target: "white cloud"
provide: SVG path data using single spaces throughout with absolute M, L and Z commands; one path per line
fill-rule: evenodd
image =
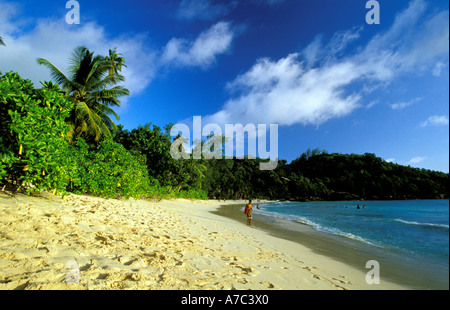
M 394 23 L 388 31 L 384 33 L 374 37 L 359 56 L 360 61 L 366 61 L 367 70 L 374 79 L 383 80 L 390 80 L 404 73 L 413 74 L 434 70 L 436 63 L 441 62 L 448 63 L 449 45 L 448 46 L 449 28 L 449 12 L 445 11 L 439 12 L 431 16 L 426 16 L 426 3 L 422 0 L 412 0 L 408 8 L 397 16 Z
M 19 9 L 17 5 L 12 3 L 4 3 L 0 1 L 0 24 L 1 34 L 4 38 L 6 34 L 15 32 L 19 28 L 22 26 L 21 24 L 13 25 L 11 21 L 12 18 L 17 15 L 17 13 Z
M 400 165 L 407 166 L 415 166 L 421 163 L 427 159 L 427 157 L 418 156 L 413 158 L 408 161 L 401 161 L 403 160 L 398 161 L 394 158 L 390 158 L 385 161 L 391 163 L 396 163 Z
M 391 108 L 394 110 L 398 110 L 403 109 L 411 105 L 413 103 L 409 102 L 398 102 L 400 103 L 391 104 Z
M 413 165 L 418 164 L 422 162 L 427 158 L 425 157 L 415 157 L 411 159 L 407 164 L 408 165 Z
M 130 90 L 132 96 L 121 98 L 122 106 L 121 111 L 127 108 L 127 103 L 133 95 L 138 94 L 145 90 L 163 66 L 193 66 L 206 68 L 215 62 L 218 55 L 228 52 L 235 34 L 230 22 L 219 22 L 200 34 L 195 40 L 175 39 L 170 40 L 162 51 L 152 50 L 146 47 L 147 35 L 143 34 L 109 36 L 101 25 L 94 22 L 83 22 L 79 25 L 67 25 L 64 15 L 59 20 L 49 19 L 28 20 L 20 17 L 20 6 L 13 3 L 8 3 L 0 1 L 0 23 L 1 35 L 7 46 L 0 49 L 0 72 L 16 71 L 24 78 L 30 79 L 36 86 L 40 86 L 40 82 L 51 79 L 49 71 L 45 68 L 37 64 L 36 59 L 41 58 L 47 59 L 61 69 L 64 73 L 68 73 L 69 59 L 74 48 L 78 46 L 85 46 L 96 54 L 107 55 L 109 49 L 116 48 L 118 52 L 123 54 L 127 67 L 123 68 L 122 73 L 127 80 L 122 84 Z
M 311 67 L 315 65 L 322 55 L 324 51 L 322 39 L 322 35 L 317 35 L 313 41 L 302 51 L 301 55 L 303 59 L 309 67 Z
M 218 3 L 214 4 L 211 0 L 182 0 L 177 10 L 176 15 L 178 19 L 191 21 L 196 19 L 205 20 L 213 20 L 217 18 L 225 16 L 233 9 L 238 5 L 238 1 L 234 1 L 222 3 Z
M 363 28 L 361 27 L 355 27 L 350 30 L 344 31 L 339 31 L 334 34 L 326 45 L 324 42 L 323 43 L 324 39 L 323 35 L 317 35 L 313 41 L 301 52 L 301 57 L 305 60 L 307 65 L 310 67 L 332 61 L 336 61 L 337 57 L 342 55 L 343 53 L 352 42 L 358 39 Z
M 423 100 L 423 98 L 415 98 L 415 99 L 408 101 L 398 102 L 390 105 L 393 110 L 400 110 L 417 103 Z
M 343 51 L 349 44 L 358 39 L 363 28 L 361 27 L 354 27 L 353 29 L 345 31 L 339 31 L 334 34 L 330 41 L 329 46 L 331 49 L 331 53 L 336 55 Z
M 379 100 L 374 100 L 370 101 L 366 106 L 366 109 L 370 109 L 379 103 Z
M 11 71 L 16 71 L 24 78 L 30 79 L 36 86 L 40 86 L 40 81 L 51 80 L 49 70 L 37 64 L 36 59 L 43 58 L 48 60 L 66 73 L 69 65 L 69 59 L 74 48 L 78 46 L 85 46 L 97 54 L 108 55 L 108 50 L 117 47 L 117 51 L 123 54 L 127 67 L 124 67 L 122 73 L 126 79 L 123 85 L 129 89 L 132 95 L 139 93 L 145 89 L 153 78 L 156 70 L 155 61 L 155 52 L 147 49 L 144 44 L 146 38 L 143 34 L 131 36 L 108 37 L 103 27 L 93 22 L 85 22 L 79 25 L 68 25 L 63 15 L 59 20 L 40 19 L 32 23 L 22 20 L 17 16 L 20 12 L 17 6 L 6 3 L 0 2 L 0 18 L 7 12 L 8 18 L 0 19 L 0 29 L 7 45 L 0 50 L 0 71 L 4 72 Z M 21 30 L 25 25 L 30 29 L 25 32 Z M 122 98 L 122 103 L 126 102 L 127 98 Z
M 433 70 L 433 75 L 437 77 L 441 76 L 442 72 L 447 66 L 447 65 L 441 62 L 437 62 Z
M 434 126 L 444 126 L 449 124 L 449 118 L 446 116 L 430 116 L 426 121 L 422 122 L 421 127 L 426 127 L 431 125 Z
M 269 59 L 261 59 L 247 72 L 228 85 L 231 90 L 241 90 L 242 96 L 229 100 L 222 111 L 210 117 L 211 121 L 224 122 L 234 122 L 262 124 L 275 123 L 282 125 L 291 125 L 296 123 L 309 124 L 320 124 L 333 117 L 346 115 L 356 108 L 359 97 L 355 95 L 343 96 L 341 88 L 356 79 L 353 63 L 338 63 L 325 68 L 319 68 L 306 71 L 298 60 L 298 54 L 292 54 L 275 62 Z
M 221 21 L 200 34 L 194 41 L 185 39 L 173 38 L 168 42 L 164 48 L 161 58 L 162 63 L 177 66 L 193 66 L 207 68 L 216 61 L 216 57 L 229 51 L 234 35 L 230 22 Z
M 431 73 L 437 61 L 448 63 L 448 11 L 440 12 L 432 16 L 425 16 L 425 3 L 420 0 L 411 1 L 409 7 L 397 16 L 396 20 L 389 30 L 376 36 L 365 46 L 361 46 L 350 56 L 342 57 L 340 53 L 358 38 L 361 29 L 357 28 L 344 32 L 337 32 L 327 44 L 323 44 L 320 35 L 300 53 L 294 53 L 277 60 L 267 58 L 259 59 L 252 68 L 240 75 L 227 86 L 234 96 L 227 101 L 221 110 L 214 114 L 206 117 L 209 122 L 221 124 L 230 123 L 276 124 L 283 125 L 301 124 L 306 125 L 319 125 L 331 119 L 348 115 L 360 106 L 360 99 L 378 84 L 386 85 L 396 78 L 404 74 L 416 74 L 427 70 Z M 392 108 L 401 108 L 422 99 L 416 99 L 408 103 L 398 103 Z M 352 87 L 357 82 L 362 83 L 364 87 Z

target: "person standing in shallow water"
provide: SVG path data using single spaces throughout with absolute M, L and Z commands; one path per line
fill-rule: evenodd
M 244 212 L 247 216 L 247 222 L 248 226 L 252 227 L 251 226 L 252 216 L 252 200 L 250 199 L 248 204 L 246 204 Z

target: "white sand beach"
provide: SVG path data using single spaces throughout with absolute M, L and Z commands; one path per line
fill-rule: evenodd
M 245 202 L 192 201 L 182 199 L 157 201 L 104 199 L 70 194 L 63 200 L 55 196 L 31 197 L 19 194 L 12 196 L 0 193 L 0 290 L 24 289 L 29 290 L 39 289 L 90 290 L 118 289 L 145 290 L 186 289 L 195 290 L 270 290 L 281 290 L 404 289 L 404 287 L 384 281 L 379 285 L 367 285 L 364 271 L 316 253 L 301 244 L 272 236 L 261 230 L 247 227 L 244 214 L 241 223 L 229 218 L 210 213 L 221 205 Z

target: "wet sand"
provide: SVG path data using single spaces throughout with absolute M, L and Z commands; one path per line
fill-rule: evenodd
M 254 213 L 252 224 L 255 228 L 259 229 L 273 236 L 299 243 L 307 247 L 317 254 L 326 256 L 337 261 L 347 264 L 360 271 L 366 273 L 371 269 L 366 269 L 366 263 L 371 260 L 375 260 L 379 262 L 381 271 L 380 278 L 404 287 L 410 289 L 448 289 L 447 277 L 437 274 L 430 274 L 429 270 L 423 266 L 409 261 L 404 257 L 389 252 L 385 249 L 367 244 L 341 236 L 331 234 L 318 231 L 307 224 L 285 219 Z M 223 206 L 213 213 L 231 218 L 238 222 L 244 224 L 246 220 L 243 210 L 243 205 L 237 205 L 233 206 Z

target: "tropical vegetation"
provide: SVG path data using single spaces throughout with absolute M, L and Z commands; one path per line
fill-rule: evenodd
M 129 90 L 116 84 L 124 81 L 126 79 L 119 73 L 124 65 L 124 58 L 114 50 L 109 50 L 109 55 L 105 57 L 100 55 L 96 56 L 86 48 L 81 46 L 75 49 L 70 60 L 69 76 L 67 76 L 58 68 L 49 61 L 41 58 L 37 60 L 39 64 L 49 69 L 52 78 L 61 88 L 74 104 L 74 107 L 68 120 L 72 130 L 71 135 L 74 137 L 80 137 L 97 142 L 103 137 L 111 137 L 111 131 L 117 130 L 117 126 L 109 116 L 113 115 L 118 121 L 119 117 L 113 108 L 120 106 L 119 98 L 123 96 L 129 95 Z
M 131 130 L 124 129 L 122 125 L 116 125 L 110 116 L 119 117 L 113 109 L 120 105 L 119 98 L 128 94 L 128 90 L 119 84 L 126 79 L 121 74 L 122 67 L 126 67 L 124 57 L 114 49 L 110 50 L 108 56 L 95 55 L 85 47 L 79 47 L 73 51 L 68 77 L 48 60 L 38 58 L 38 63 L 50 70 L 53 81 L 42 83 L 42 87 L 36 88 L 30 80 L 24 79 L 14 72 L 0 74 L 0 183 L 2 187 L 29 192 L 50 191 L 55 194 L 79 193 L 104 197 L 147 198 L 178 197 L 205 199 L 245 199 L 252 198 L 290 200 L 416 199 L 448 198 L 449 174 L 390 163 L 372 154 L 332 154 L 320 149 L 308 150 L 290 163 L 285 160 L 279 160 L 277 168 L 271 171 L 261 171 L 258 166 L 262 159 L 236 158 L 227 160 L 209 159 L 193 159 L 193 154 L 184 152 L 186 159 L 175 160 L 169 152 L 174 138 L 170 135 L 171 123 L 163 128 L 150 123 Z

